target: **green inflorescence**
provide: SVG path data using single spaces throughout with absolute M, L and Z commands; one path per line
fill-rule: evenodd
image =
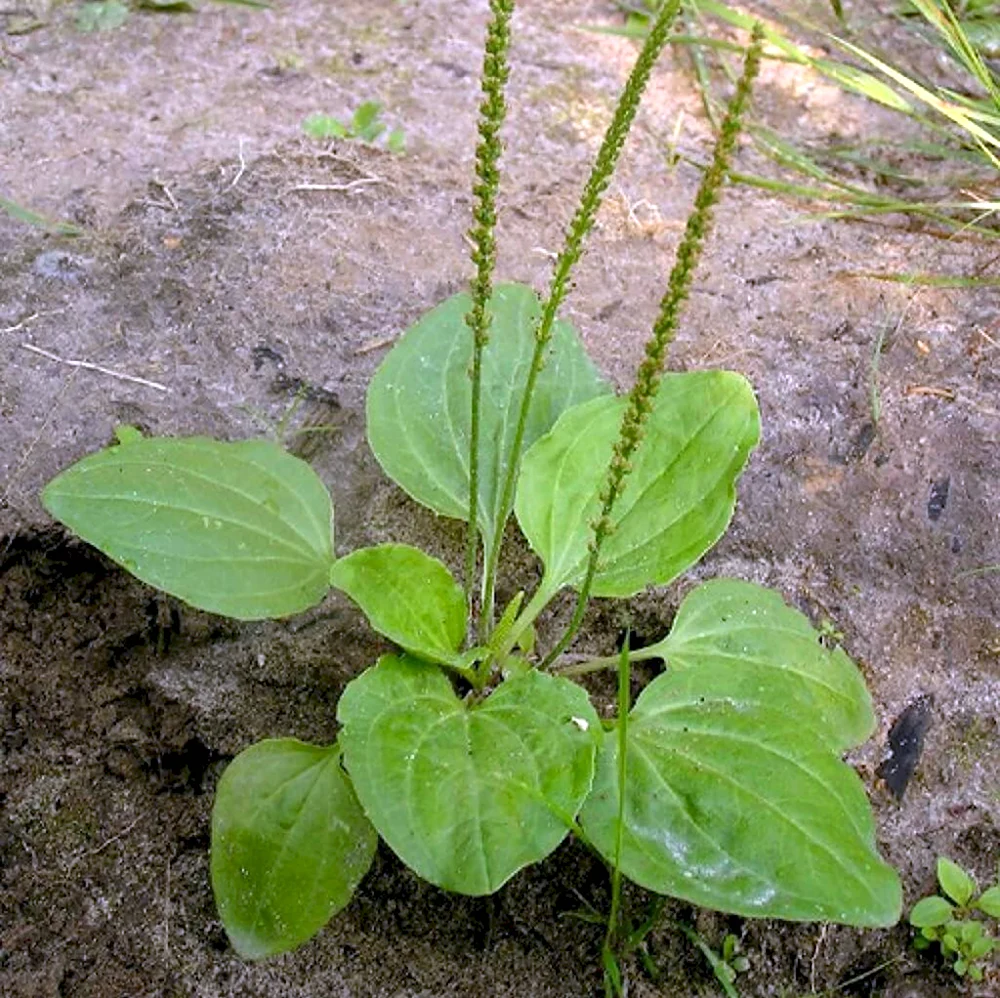
M 470 599 L 476 566 L 478 505 L 480 419 L 482 379 L 482 355 L 488 341 L 490 320 L 487 306 L 493 290 L 493 274 L 496 262 L 496 202 L 500 181 L 499 162 L 503 149 L 500 134 L 506 115 L 505 89 L 509 74 L 507 55 L 510 42 L 510 21 L 514 7 L 514 0 L 490 0 L 491 19 L 487 30 L 481 81 L 484 98 L 480 105 L 479 136 L 476 152 L 476 181 L 473 187 L 475 202 L 470 236 L 475 274 L 471 282 L 472 307 L 466 318 L 473 337 L 470 449 L 470 486 L 465 568 L 465 598 Z

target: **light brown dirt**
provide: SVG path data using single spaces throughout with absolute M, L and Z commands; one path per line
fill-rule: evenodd
M 267 734 L 332 740 L 337 695 L 380 649 L 352 608 L 336 597 L 295 621 L 239 626 L 164 601 L 53 526 L 37 502 L 41 486 L 62 467 L 108 442 L 121 421 L 158 433 L 248 437 L 282 414 L 301 380 L 316 390 L 309 414 L 336 425 L 310 455 L 336 501 L 339 550 L 387 539 L 416 543 L 457 562 L 461 531 L 418 509 L 383 477 L 364 443 L 363 388 L 393 336 L 469 278 L 465 243 L 484 3 L 289 0 L 269 12 L 208 5 L 191 16 L 136 14 L 114 33 L 79 35 L 68 4 L 45 5 L 43 29 L 0 39 L 0 194 L 86 228 L 79 239 L 50 236 L 0 215 L 0 556 L 0 993 L 26 996 L 573 996 L 599 993 L 600 929 L 570 917 L 585 904 L 607 906 L 605 872 L 573 843 L 487 901 L 452 897 L 419 882 L 384 848 L 353 904 L 302 951 L 253 967 L 233 956 L 215 914 L 206 871 L 211 791 L 228 758 Z M 658 637 L 691 581 L 724 573 L 771 584 L 816 620 L 831 619 L 870 683 L 882 730 L 854 759 L 874 798 L 883 852 L 902 874 L 909 904 L 933 887 L 933 858 L 945 852 L 988 879 L 999 860 L 997 719 L 1000 700 L 1000 575 L 968 574 L 1000 559 L 1000 326 L 996 292 L 909 288 L 850 275 L 869 271 L 988 272 L 994 249 L 971 239 L 944 240 L 890 218 L 860 225 L 803 219 L 801 206 L 729 189 L 672 359 L 675 367 L 729 366 L 750 376 L 760 396 L 765 436 L 743 480 L 734 528 L 682 585 L 632 601 L 632 627 Z M 628 41 L 579 31 L 579 24 L 614 19 L 600 0 L 526 0 L 517 16 L 499 273 L 540 288 L 635 48 Z M 709 137 L 685 63 L 663 59 L 566 309 L 603 371 L 627 385 L 656 307 L 698 176 L 692 166 L 666 164 L 679 113 L 679 151 L 703 160 Z M 741 996 L 818 995 L 862 975 L 838 994 L 920 998 L 1000 991 L 968 989 L 910 950 L 906 926 L 883 932 L 746 922 L 672 903 L 669 916 L 693 923 L 713 945 L 734 930 L 752 962 L 739 984 Z M 897 123 L 802 72 L 770 65 L 757 94 L 758 113 L 790 133 L 868 138 Z M 342 142 L 328 150 L 301 137 L 300 120 L 316 110 L 344 117 L 367 98 L 379 98 L 409 139 L 405 157 Z M 920 694 L 935 696 L 925 755 L 901 805 L 874 777 L 891 721 Z M 662 980 L 630 967 L 634 995 L 718 994 L 707 964 L 667 923 L 650 939 Z M 607 653 L 625 617 L 620 608 L 599 605 L 582 640 Z M 164 390 L 43 357 L 28 346 L 159 384 Z M 871 360 L 879 337 L 881 420 L 872 423 Z M 933 486 L 948 479 L 948 502 L 935 520 L 928 513 Z M 530 584 L 532 568 L 522 556 L 513 583 Z M 296 191 L 304 183 L 339 185 L 345 190 Z

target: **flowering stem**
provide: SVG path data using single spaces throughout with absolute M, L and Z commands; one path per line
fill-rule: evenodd
M 603 196 L 612 177 L 654 65 L 667 40 L 670 28 L 679 10 L 681 0 L 664 0 L 622 92 L 574 216 L 567 230 L 564 247 L 556 262 L 548 296 L 535 332 L 535 345 L 520 407 L 510 460 L 506 470 L 501 497 L 499 527 L 487 553 L 483 585 L 484 618 L 487 606 L 492 603 L 504 527 L 513 507 L 514 492 L 531 402 L 538 378 L 544 365 L 555 319 L 568 290 L 571 270 L 582 254 L 583 241 L 593 227 Z M 493 626 L 490 618 L 486 623 L 486 632 Z
M 618 440 L 613 450 L 605 485 L 600 496 L 602 503 L 600 515 L 594 523 L 588 564 L 571 621 L 561 639 L 548 655 L 543 665 L 549 667 L 566 648 L 581 625 L 598 566 L 602 546 L 614 529 L 611 515 L 631 470 L 631 460 L 643 437 L 645 424 L 651 412 L 662 378 L 667 350 L 675 336 L 681 310 L 688 297 L 695 272 L 712 219 L 712 213 L 727 174 L 761 58 L 763 30 L 759 22 L 753 28 L 751 44 L 746 54 L 742 73 L 719 130 L 710 164 L 703 174 L 661 305 L 660 312 L 645 348 L 645 356 L 639 366 L 622 421 Z
M 496 200 L 500 178 L 498 164 L 503 149 L 499 134 L 506 116 L 504 90 L 509 74 L 507 56 L 510 40 L 510 22 L 515 0 L 490 0 L 491 20 L 487 29 L 481 83 L 484 97 L 480 105 L 479 136 L 476 152 L 476 180 L 472 191 L 476 200 L 473 215 L 473 224 L 469 234 L 473 245 L 472 258 L 476 271 L 471 283 L 472 306 L 466 320 L 473 337 L 473 356 L 471 370 L 471 411 L 469 451 L 469 497 L 464 580 L 466 600 L 471 603 L 478 548 L 479 453 L 482 369 L 482 358 L 489 336 L 490 317 L 488 307 L 493 289 L 492 279 L 496 260 Z

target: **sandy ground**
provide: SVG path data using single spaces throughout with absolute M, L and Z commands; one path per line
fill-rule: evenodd
M 239 626 L 163 600 L 54 526 L 38 504 L 40 487 L 62 467 L 107 442 L 122 421 L 156 433 L 247 437 L 280 416 L 303 383 L 312 389 L 306 415 L 335 426 L 308 455 L 335 496 L 340 551 L 387 539 L 417 543 L 453 563 L 460 559 L 461 531 L 420 510 L 384 478 L 364 444 L 363 387 L 394 336 L 469 277 L 465 242 L 484 2 L 288 0 L 269 12 L 207 4 L 194 16 L 135 14 L 118 31 L 79 34 L 70 4 L 38 5 L 44 27 L 0 37 L 0 195 L 84 227 L 77 239 L 48 234 L 0 215 L 0 740 L 0 991 L 10 996 L 572 996 L 598 993 L 600 930 L 569 916 L 584 905 L 607 906 L 605 873 L 572 842 L 488 901 L 452 897 L 419 882 L 384 848 L 353 904 L 301 952 L 250 967 L 228 950 L 207 880 L 208 819 L 214 785 L 228 758 L 269 734 L 331 741 L 336 696 L 381 648 L 346 601 L 336 596 L 296 621 Z M 1000 700 L 1000 575 L 974 572 L 1000 560 L 1000 324 L 996 292 L 909 288 L 857 275 L 870 272 L 990 273 L 995 249 L 976 239 L 945 239 L 892 218 L 864 224 L 808 220 L 798 206 L 745 189 L 729 189 L 672 358 L 674 367 L 733 367 L 755 383 L 765 423 L 730 533 L 682 584 L 635 599 L 627 610 L 639 633 L 660 637 L 691 582 L 724 573 L 773 585 L 816 621 L 832 620 L 870 683 L 882 728 L 853 759 L 872 794 L 884 855 L 901 870 L 908 904 L 933 887 L 933 858 L 945 852 L 988 880 L 999 858 L 997 717 Z M 526 0 L 516 19 L 499 275 L 545 288 L 550 261 L 635 50 L 628 41 L 579 31 L 577 25 L 614 18 L 599 0 Z M 602 370 L 618 385 L 629 384 L 697 181 L 693 167 L 668 165 L 668 148 L 704 160 L 710 138 L 685 62 L 663 58 L 566 309 Z M 998 982 L 967 988 L 910 949 L 908 928 L 864 933 L 841 927 L 747 922 L 674 904 L 667 911 L 718 945 L 727 930 L 739 935 L 752 967 L 739 981 L 741 996 L 822 994 L 860 976 L 838 994 L 910 997 L 1000 993 Z M 802 72 L 770 64 L 756 96 L 760 115 L 787 133 L 869 141 L 897 123 Z M 719 994 L 705 961 L 666 921 L 650 938 L 661 980 L 631 967 L 633 995 Z M 317 110 L 343 117 L 372 97 L 408 138 L 404 157 L 342 141 L 329 148 L 302 137 L 301 119 Z M 933 697 L 925 754 L 899 804 L 876 777 L 892 720 L 921 696 Z M 622 607 L 598 607 L 581 641 L 608 653 L 626 616 Z M 872 359 L 878 342 L 879 421 L 871 406 Z M 513 567 L 512 589 L 535 577 L 523 554 Z

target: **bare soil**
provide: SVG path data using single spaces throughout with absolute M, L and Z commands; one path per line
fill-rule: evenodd
M 161 434 L 258 435 L 307 386 L 306 416 L 333 429 L 310 437 L 309 457 L 335 495 L 339 551 L 387 539 L 416 543 L 457 564 L 461 531 L 418 508 L 382 476 L 364 441 L 363 388 L 394 335 L 467 280 L 469 192 L 484 2 L 286 0 L 270 12 L 208 4 L 192 15 L 135 14 L 117 31 L 81 35 L 70 4 L 37 0 L 38 30 L 0 36 L 0 194 L 84 228 L 72 239 L 0 218 L 0 993 L 13 997 L 574 996 L 600 993 L 600 928 L 572 916 L 609 901 L 605 871 L 572 841 L 488 900 L 453 897 L 418 881 L 384 847 L 353 903 L 300 952 L 255 966 L 235 958 L 216 917 L 206 870 L 212 789 L 229 758 L 269 734 L 332 741 L 336 697 L 381 649 L 347 601 L 335 596 L 296 620 L 244 625 L 198 613 L 154 593 L 50 522 L 37 500 L 42 485 L 62 467 L 108 442 L 120 422 Z M 893 218 L 858 224 L 805 219 L 800 206 L 739 187 L 728 190 L 673 357 L 674 367 L 725 366 L 745 372 L 759 392 L 765 435 L 742 482 L 734 529 L 682 584 L 621 605 L 596 605 L 582 643 L 607 654 L 625 621 L 652 639 L 664 633 L 682 594 L 696 579 L 727 574 L 771 584 L 819 623 L 830 619 L 870 683 L 882 727 L 853 760 L 872 793 L 883 853 L 902 873 L 908 905 L 933 888 L 934 857 L 946 853 L 987 881 L 1000 860 L 1000 575 L 974 571 L 1000 561 L 1000 317 L 996 292 L 907 287 L 858 275 L 869 272 L 993 273 L 995 249 L 978 239 L 948 239 Z M 635 50 L 627 40 L 578 31 L 579 24 L 614 20 L 603 0 L 525 0 L 517 17 L 499 274 L 544 288 L 555 248 Z M 698 178 L 693 166 L 667 164 L 675 129 L 680 153 L 703 161 L 710 137 L 685 61 L 663 58 L 566 310 L 604 372 L 628 385 Z M 691 923 L 713 946 L 735 931 L 751 963 L 738 982 L 740 995 L 1000 996 L 997 977 L 975 988 L 911 950 L 906 925 L 883 931 L 746 921 L 671 903 L 649 942 L 660 976 L 629 966 L 633 996 L 720 994 L 707 963 L 671 922 Z M 864 144 L 899 122 L 794 68 L 769 64 L 758 91 L 758 113 L 793 137 L 832 134 Z M 317 110 L 343 117 L 372 97 L 409 139 L 405 157 L 344 141 L 327 148 L 302 138 L 300 120 Z M 924 754 L 901 803 L 876 776 L 892 722 L 919 697 L 933 698 Z M 535 570 L 522 550 L 509 587 L 531 585 Z M 638 918 L 650 901 L 637 890 L 627 900 Z M 872 418 L 873 357 L 882 412 Z

